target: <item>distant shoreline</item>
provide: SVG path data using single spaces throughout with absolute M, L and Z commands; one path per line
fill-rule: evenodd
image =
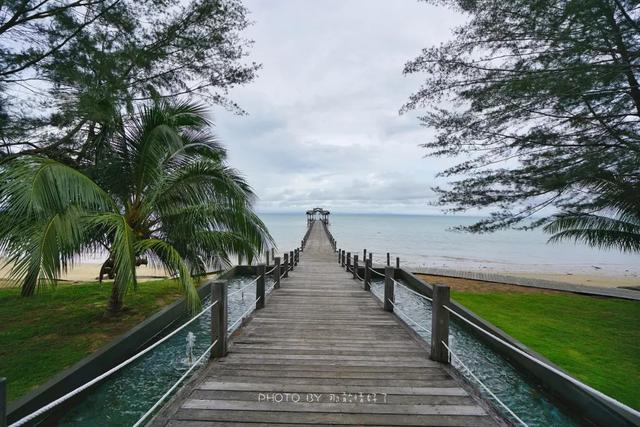
M 465 271 L 487 273 L 515 277 L 545 280 L 599 287 L 614 288 L 640 286 L 640 279 L 634 273 L 628 276 L 614 275 L 602 271 L 570 273 L 546 271 L 542 272 L 515 269 L 507 270 L 481 269 L 457 265 L 453 266 L 438 266 L 437 268 L 461 270 Z M 69 271 L 60 278 L 63 281 L 72 283 L 94 281 L 98 279 L 101 263 L 93 262 L 78 262 Z M 161 268 L 155 268 L 151 266 L 140 266 L 136 270 L 139 279 L 144 281 L 166 278 L 168 274 Z M 0 269 L 0 278 L 6 278 L 8 274 L 8 268 Z M 409 270 L 420 270 L 420 267 L 404 266 Z

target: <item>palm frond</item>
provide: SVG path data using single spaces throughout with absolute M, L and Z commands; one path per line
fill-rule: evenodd
M 583 213 L 563 214 L 556 215 L 554 220 L 544 227 L 544 231 L 553 234 L 548 242 L 558 242 L 564 240 L 571 240 L 575 242 L 582 242 L 590 246 L 606 249 L 618 249 L 624 252 L 640 252 L 640 223 L 636 222 L 630 222 L 623 219 Z
M 112 237 L 111 255 L 114 261 L 113 269 L 115 274 L 114 285 L 117 292 L 122 298 L 131 287 L 137 290 L 137 281 L 135 269 L 136 265 L 136 236 L 133 230 L 127 222 L 125 217 L 118 213 L 95 214 L 90 218 L 90 222 L 95 226 L 104 228 Z
M 150 252 L 157 257 L 167 270 L 173 275 L 177 276 L 178 283 L 185 294 L 189 310 L 193 313 L 197 312 L 201 305 L 200 298 L 190 273 L 189 268 L 178 251 L 168 243 L 159 239 L 146 239 L 136 242 L 135 247 L 136 253 L 143 254 Z

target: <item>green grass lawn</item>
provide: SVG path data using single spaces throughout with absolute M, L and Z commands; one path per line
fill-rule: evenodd
M 104 313 L 111 288 L 110 284 L 87 283 L 83 284 L 62 284 L 52 289 L 44 290 L 33 297 L 21 298 L 19 289 L 0 289 L 0 377 L 7 377 L 9 401 L 15 400 L 61 371 L 77 362 L 111 340 L 120 335 L 162 307 L 178 299 L 181 295 L 176 283 L 171 280 L 140 282 L 138 290 L 129 292 L 125 298 L 125 307 L 123 313 L 116 317 L 106 317 Z
M 511 293 L 498 292 L 480 293 L 452 291 L 452 298 L 561 367 L 585 383 L 636 409 L 640 409 L 640 302 L 567 294 Z

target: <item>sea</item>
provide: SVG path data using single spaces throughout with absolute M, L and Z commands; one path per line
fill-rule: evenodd
M 549 236 L 540 229 L 530 230 L 503 230 L 491 233 L 478 234 L 453 230 L 456 226 L 473 224 L 480 217 L 441 215 L 348 214 L 332 213 L 329 217 L 331 231 L 340 249 L 362 254 L 363 248 L 374 254 L 374 262 L 385 262 L 388 251 L 394 263 L 398 256 L 402 266 L 414 268 L 426 267 L 504 273 L 516 272 L 593 275 L 626 278 L 640 278 L 640 255 L 625 253 L 615 250 L 602 250 L 571 242 L 548 243 Z M 283 253 L 299 246 L 306 229 L 306 214 L 302 213 L 263 213 L 259 215 L 266 225 L 275 241 L 276 250 Z

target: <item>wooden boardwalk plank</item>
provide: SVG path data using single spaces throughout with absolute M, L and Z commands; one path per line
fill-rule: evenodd
M 315 222 L 300 263 L 282 282 L 282 287 L 271 294 L 264 309 L 255 312 L 249 323 L 234 335 L 229 353 L 226 357 L 212 361 L 201 376 L 186 387 L 152 421 L 152 425 L 179 427 L 226 426 L 362 425 L 373 426 L 491 426 L 501 422 L 488 414 L 480 403 L 463 388 L 459 380 L 452 377 L 442 364 L 430 360 L 424 346 L 419 344 L 394 316 L 385 312 L 350 274 L 341 269 L 321 224 Z

